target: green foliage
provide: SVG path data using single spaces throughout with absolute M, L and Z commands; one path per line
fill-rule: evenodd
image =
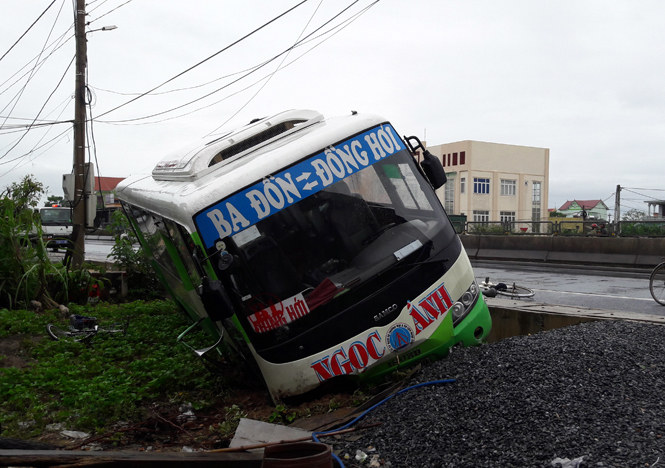
M 44 204 L 45 207 L 50 207 L 54 205 L 55 204 L 63 205 L 63 200 L 64 200 L 62 196 L 56 196 L 52 195 L 47 197 L 47 201 Z
M 115 211 L 112 215 L 109 229 L 114 237 L 114 243 L 109 256 L 115 259 L 116 268 L 126 271 L 128 282 L 131 286 L 130 295 L 137 298 L 152 299 L 163 296 L 163 288 L 150 263 L 150 259 L 140 246 L 137 238 L 126 217 L 122 211 Z
M 555 211 L 550 212 L 549 215 L 550 218 L 564 218 L 567 216 L 563 213 L 555 210 Z
M 646 213 L 640 210 L 636 209 L 631 209 L 629 210 L 623 214 L 621 220 L 624 221 L 638 221 L 643 219 L 646 215 Z
M 506 231 L 506 227 L 502 224 L 487 224 L 482 223 L 478 224 L 469 224 L 469 233 L 474 234 L 504 234 Z
M 210 428 L 216 430 L 221 438 L 226 439 L 230 439 L 234 434 L 237 429 L 241 418 L 245 418 L 247 415 L 243 412 L 241 410 L 239 406 L 233 404 L 232 406 L 225 408 L 225 420 L 219 424 L 216 428 Z
M 188 323 L 172 302 L 166 301 L 136 302 L 120 306 L 101 303 L 93 309 L 89 306 L 72 306 L 72 313 L 97 317 L 101 325 L 124 321 L 126 315 L 131 316 L 127 334 L 97 335 L 90 346 L 83 344 L 44 339 L 24 350 L 36 362 L 25 368 L 0 368 L 0 424 L 4 430 L 2 436 L 31 436 L 39 434 L 47 423 L 64 423 L 68 429 L 93 430 L 138 415 L 143 404 L 172 399 L 175 387 L 199 408 L 208 404 L 218 395 L 220 382 L 211 377 L 201 364 L 194 362 L 192 352 L 175 344 L 175 337 L 187 327 Z M 28 311 L 14 311 L 0 310 L 0 336 L 19 333 L 46 336 L 45 325 L 48 321 L 66 327 L 65 319 L 58 319 L 53 315 L 40 316 Z M 37 422 L 30 430 L 20 429 L 19 422 L 33 421 Z M 209 339 L 203 332 L 199 332 L 201 342 Z
M 665 225 L 661 223 L 626 223 L 622 222 L 621 227 L 621 236 L 656 236 L 658 237 L 665 236 Z
M 295 411 L 290 411 L 283 405 L 279 405 L 275 407 L 275 410 L 270 414 L 269 420 L 271 423 L 276 422 L 289 423 L 293 421 L 298 417 Z
M 41 223 L 39 217 L 33 211 L 44 191 L 43 185 L 26 175 L 20 182 L 11 184 L 0 197 L 0 257 L 0 307 L 14 308 L 31 300 L 48 301 L 48 292 L 45 287 L 47 274 L 51 267 L 42 238 Z

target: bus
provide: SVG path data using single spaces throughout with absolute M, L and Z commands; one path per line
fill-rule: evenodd
M 235 352 L 260 374 L 274 401 L 301 394 L 338 379 L 349 378 L 357 384 L 379 382 L 396 371 L 426 360 L 442 359 L 452 347 L 482 344 L 490 332 L 491 318 L 464 248 L 435 192 L 446 180 L 441 162 L 427 151 L 416 137 L 402 138 L 384 117 L 354 112 L 329 119 L 311 110 L 293 110 L 256 120 L 239 129 L 192 144 L 161 159 L 150 173 L 128 177 L 117 186 L 117 196 L 157 274 L 177 305 L 212 335 L 216 344 L 198 352 L 199 356 L 211 349 Z

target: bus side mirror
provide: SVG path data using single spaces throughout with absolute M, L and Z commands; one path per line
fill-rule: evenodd
M 443 167 L 441 161 L 427 150 L 423 151 L 423 159 L 420 164 L 424 172 L 434 189 L 438 189 L 446 183 L 447 179 L 444 168 Z
M 202 279 L 202 283 L 199 287 L 199 296 L 209 317 L 214 322 L 230 318 L 234 315 L 233 306 L 225 289 L 220 280 L 212 280 L 205 276 Z

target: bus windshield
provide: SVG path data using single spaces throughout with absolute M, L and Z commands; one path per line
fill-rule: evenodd
M 40 214 L 42 225 L 72 225 L 71 210 L 67 208 L 43 208 L 40 210 Z
M 356 304 L 390 282 L 388 269 L 402 275 L 411 267 L 430 261 L 453 240 L 455 233 L 434 192 L 418 170 L 410 153 L 402 150 L 337 182 L 262 220 L 237 234 L 224 239 L 224 249 L 236 259 L 236 267 L 225 273 L 224 264 L 220 259 L 218 273 L 232 291 L 244 326 L 258 349 L 274 346 L 299 334 Z

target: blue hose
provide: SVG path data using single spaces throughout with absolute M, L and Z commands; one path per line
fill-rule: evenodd
M 424 386 L 449 383 L 454 383 L 457 379 L 449 379 L 443 380 L 432 381 L 414 385 L 401 390 L 395 394 L 391 395 L 368 409 L 360 415 L 342 427 L 329 431 L 313 432 L 312 437 L 315 442 L 321 442 L 318 438 L 319 435 L 325 435 L 331 432 L 337 432 L 348 428 L 357 422 L 369 413 L 381 405 L 400 394 L 413 389 Z M 345 467 L 341 459 L 332 452 L 332 457 L 338 462 L 341 468 Z

